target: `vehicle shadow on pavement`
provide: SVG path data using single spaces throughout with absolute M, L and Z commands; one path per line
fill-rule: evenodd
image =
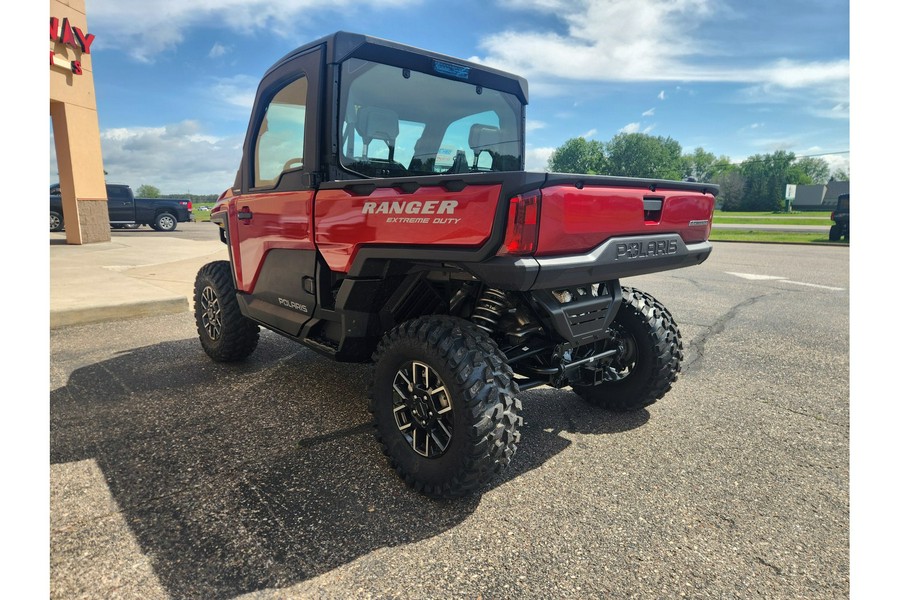
M 409 490 L 392 471 L 372 436 L 365 386 L 371 367 L 335 363 L 291 342 L 263 343 L 248 362 L 234 366 L 209 362 L 195 340 L 180 340 L 136 349 L 73 371 L 65 386 L 50 392 L 50 455 L 53 464 L 92 459 L 100 466 L 115 501 L 162 584 L 172 597 L 228 598 L 256 590 L 289 586 L 323 574 L 381 547 L 404 545 L 440 534 L 465 520 L 479 506 L 479 496 L 449 501 L 434 501 Z M 647 421 L 647 411 L 622 416 L 591 408 L 569 393 L 540 389 L 523 394 L 525 423 L 522 443 L 512 465 L 492 488 L 542 465 L 572 443 L 558 434 L 559 430 L 603 434 L 635 428 Z

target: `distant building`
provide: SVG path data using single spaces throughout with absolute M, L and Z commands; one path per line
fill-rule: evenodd
M 797 186 L 795 198 L 791 203 L 791 209 L 801 211 L 805 210 L 810 211 L 816 210 L 823 211 L 832 210 L 836 205 L 839 194 L 849 193 L 850 189 L 850 185 L 849 181 L 830 181 L 828 184 L 802 185 Z
M 833 208 L 836 206 L 839 195 L 849 193 L 850 191 L 850 181 L 832 181 L 827 184 L 826 193 L 823 201 L 823 205 L 829 208 Z

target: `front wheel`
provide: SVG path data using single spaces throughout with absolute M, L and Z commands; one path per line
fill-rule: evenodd
M 519 442 L 522 419 L 518 414 L 522 406 L 515 397 L 518 391 L 512 371 L 495 342 L 476 326 L 462 319 L 438 316 L 427 316 L 407 321 L 386 334 L 374 355 L 375 365 L 370 404 L 374 419 L 377 439 L 399 475 L 411 487 L 431 497 L 455 497 L 469 494 L 488 482 L 510 463 Z
M 50 213 L 50 232 L 58 232 L 63 230 L 63 219 L 61 214 L 52 210 Z
M 666 394 L 677 379 L 683 357 L 683 347 L 680 332 L 670 312 L 651 295 L 636 289 L 623 287 L 623 300 L 611 327 L 611 338 L 604 343 L 617 349 L 618 353 L 612 363 L 592 370 L 586 369 L 582 376 L 582 381 L 592 378 L 596 382 L 592 385 L 573 385 L 573 390 L 588 402 L 605 409 L 619 411 L 631 411 L 638 410 L 655 402 Z
M 205 352 L 214 360 L 220 362 L 230 362 L 244 360 L 255 350 L 259 339 L 259 326 L 241 313 L 237 302 L 229 262 L 225 261 L 217 261 L 204 265 L 200 270 L 195 280 L 194 291 L 194 315 L 201 344 Z
M 169 213 L 163 213 L 158 215 L 155 221 L 153 228 L 158 231 L 169 232 L 174 231 L 177 226 L 177 219 Z

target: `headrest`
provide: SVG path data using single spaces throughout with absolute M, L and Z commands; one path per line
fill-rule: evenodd
M 501 143 L 500 136 L 500 128 L 482 124 L 473 124 L 470 129 L 469 138 L 469 145 L 472 150 L 477 152 L 492 146 L 496 146 Z
M 358 110 L 356 128 L 358 133 L 363 139 L 364 143 L 368 143 L 374 139 L 378 139 L 390 142 L 393 142 L 399 134 L 399 118 L 396 112 L 386 109 L 375 107 L 363 107 Z

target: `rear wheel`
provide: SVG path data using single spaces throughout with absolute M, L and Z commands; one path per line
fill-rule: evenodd
M 194 289 L 194 315 L 201 344 L 205 352 L 214 360 L 221 362 L 231 362 L 246 359 L 256 348 L 259 338 L 259 328 L 256 323 L 246 318 L 240 311 L 236 298 L 230 268 L 228 261 L 216 261 L 203 266 L 196 277 Z
M 582 381 L 592 377 L 597 381 L 592 385 L 573 385 L 573 390 L 587 402 L 606 409 L 620 411 L 631 411 L 638 410 L 653 403 L 667 393 L 677 378 L 683 358 L 683 346 L 679 330 L 672 316 L 666 308 L 649 294 L 632 288 L 623 287 L 623 300 L 611 327 L 612 333 L 611 343 L 618 348 L 618 355 L 612 363 L 597 370 L 585 371 Z
M 829 241 L 839 241 L 841 236 L 841 228 L 837 225 L 832 225 L 829 231 Z
M 431 497 L 453 497 L 469 494 L 484 485 L 510 463 L 519 442 L 522 419 L 518 414 L 522 406 L 515 397 L 518 390 L 504 355 L 485 333 L 467 321 L 449 317 L 430 316 L 407 321 L 386 334 L 374 355 L 375 367 L 370 402 L 376 429 L 376 437 L 397 473 L 411 487 Z
M 169 213 L 163 213 L 158 215 L 153 226 L 157 231 L 169 232 L 175 230 L 177 226 L 177 219 Z

